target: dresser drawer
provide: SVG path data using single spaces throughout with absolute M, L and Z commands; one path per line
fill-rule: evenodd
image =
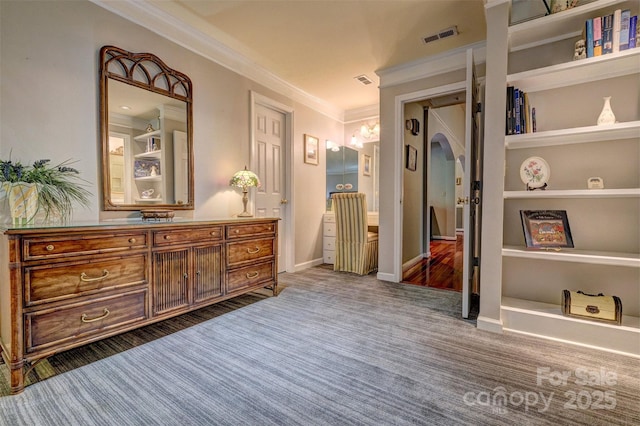
M 24 260 L 33 260 L 74 256 L 94 254 L 99 253 L 107 253 L 145 248 L 147 247 L 147 232 L 133 232 L 131 233 L 118 233 L 114 234 L 104 233 L 88 233 L 80 235 L 72 235 L 66 236 L 62 235 L 53 237 L 28 237 L 23 240 L 23 254 Z
M 325 222 L 323 226 L 323 235 L 326 236 L 335 237 L 336 235 L 336 225 L 334 222 L 328 223 Z
M 259 223 L 255 224 L 247 224 L 227 225 L 227 238 L 230 239 L 247 237 L 252 236 L 275 235 L 276 229 L 276 223 Z
M 335 243 L 336 239 L 337 238 L 333 237 L 324 236 L 323 239 L 323 249 L 324 251 L 329 250 L 335 250 Z
M 336 222 L 336 218 L 335 214 L 324 214 L 324 215 L 323 219 L 324 223 L 334 223 Z
M 115 329 L 146 320 L 148 316 L 147 307 L 147 290 L 144 289 L 110 297 L 106 297 L 85 302 L 25 314 L 25 340 L 27 352 L 32 352 L 56 345 L 70 344 L 80 340 L 109 332 Z
M 267 262 L 241 268 L 227 272 L 227 293 L 230 293 L 250 287 L 254 286 L 260 283 L 271 281 L 275 279 L 275 273 L 274 262 Z
M 138 254 L 132 256 L 101 259 L 93 261 L 86 261 L 57 263 L 24 268 L 24 306 L 30 306 L 102 291 L 110 289 L 134 285 L 148 282 L 147 271 L 147 254 Z
M 274 250 L 275 238 L 265 238 L 247 241 L 227 243 L 227 265 L 231 266 L 240 264 L 251 261 L 272 257 L 274 254 Z
M 222 240 L 223 236 L 223 226 L 215 226 L 213 227 L 209 227 L 185 229 L 154 231 L 153 236 L 153 242 L 154 246 L 161 246 L 169 244 L 191 243 L 207 241 L 215 241 Z
M 333 250 L 325 250 L 323 253 L 323 262 L 327 264 L 334 264 L 335 262 L 335 251 Z

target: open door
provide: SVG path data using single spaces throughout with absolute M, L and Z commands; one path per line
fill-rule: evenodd
M 480 124 L 480 104 L 472 49 L 467 49 L 466 98 L 466 116 L 467 124 L 465 132 L 465 163 L 466 179 L 464 183 L 463 202 L 463 226 L 464 232 L 463 255 L 462 311 L 462 316 L 468 319 L 472 303 L 473 294 L 479 294 L 479 253 L 481 197 L 481 157 Z

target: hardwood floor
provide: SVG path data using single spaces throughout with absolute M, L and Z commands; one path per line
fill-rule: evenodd
M 457 291 L 461 291 L 462 287 L 462 262 L 463 236 L 458 233 L 456 241 L 440 240 L 435 240 L 431 241 L 431 258 L 422 260 L 404 273 L 403 283 L 406 283 L 430 287 Z

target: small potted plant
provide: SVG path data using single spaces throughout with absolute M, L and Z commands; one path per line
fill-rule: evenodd
M 78 170 L 69 166 L 70 159 L 51 167 L 49 159 L 42 159 L 34 162 L 31 166 L 25 166 L 18 162 L 0 160 L 0 188 L 9 203 L 13 224 L 20 224 L 32 223 L 41 212 L 45 220 L 51 220 L 54 216 L 65 222 L 69 219 L 72 211 L 73 203 L 76 202 L 84 206 L 88 205 L 90 193 L 83 186 L 85 182 L 79 175 Z

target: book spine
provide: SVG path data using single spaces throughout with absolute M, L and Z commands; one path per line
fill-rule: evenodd
M 512 116 L 513 94 L 513 86 L 508 86 L 506 92 L 506 131 L 505 129 L 507 135 L 513 135 Z
M 602 54 L 608 54 L 613 53 L 613 14 L 603 16 L 602 33 Z
M 585 24 L 586 28 L 585 32 L 586 37 L 585 38 L 585 43 L 587 58 L 593 57 L 594 55 L 593 23 L 593 19 L 588 19 Z
M 532 131 L 531 116 L 531 108 L 528 93 L 524 94 L 525 117 L 525 133 L 531 133 Z
M 637 20 L 638 16 L 634 14 L 634 16 L 630 18 L 629 31 L 629 48 L 635 48 L 637 45 L 636 41 L 637 25 Z
M 621 9 L 614 10 L 613 19 L 612 45 L 612 53 L 616 53 L 620 51 L 620 42 L 621 22 L 622 16 L 621 18 L 621 13 L 622 13 Z
M 593 36 L 594 56 L 600 56 L 602 53 L 602 17 L 593 18 Z
M 516 134 L 520 134 L 520 93 L 519 89 L 515 88 L 514 91 L 515 116 L 515 129 L 514 133 Z
M 532 130 L 532 132 L 536 132 L 537 131 L 536 114 L 536 110 L 534 106 L 531 111 Z
M 619 50 L 621 51 L 629 49 L 630 20 L 631 16 L 630 14 L 630 10 L 626 10 L 622 11 L 621 16 L 621 23 L 619 39 Z

